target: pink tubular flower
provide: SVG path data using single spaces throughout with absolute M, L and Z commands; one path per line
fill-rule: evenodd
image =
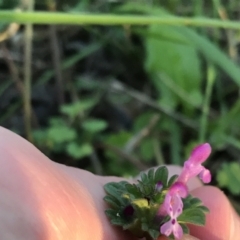
M 180 182 L 175 182 L 170 188 L 167 194 L 166 195 L 165 199 L 163 204 L 166 209 L 173 204 L 173 203 L 179 205 L 182 209 L 183 205 L 181 198 L 185 198 L 188 194 L 188 190 L 186 185 Z
M 182 204 L 179 202 L 178 195 L 176 194 L 171 197 L 171 201 L 167 207 L 166 210 L 169 216 L 170 216 L 170 220 L 162 225 L 160 228 L 160 232 L 165 235 L 168 236 L 172 233 L 176 239 L 181 239 L 183 235 L 183 231 L 181 226 L 180 225 L 177 221 L 177 217 L 182 213 Z
M 189 179 L 198 175 L 199 175 L 200 179 L 205 183 L 209 183 L 211 180 L 211 175 L 209 170 L 205 168 L 202 164 L 209 156 L 211 152 L 211 147 L 208 143 L 204 143 L 194 148 L 189 158 L 184 164 L 183 170 L 177 180 L 179 182 L 186 184 Z
M 169 215 L 171 219 L 160 227 L 160 232 L 168 237 L 172 232 L 176 240 L 177 239 L 181 239 L 183 234 L 182 228 L 177 221 L 177 217 L 182 213 L 183 209 L 183 205 L 182 198 L 187 197 L 188 193 L 187 182 L 189 179 L 198 175 L 205 184 L 211 181 L 211 175 L 209 170 L 202 166 L 202 163 L 207 159 L 211 152 L 211 148 L 208 143 L 204 143 L 194 148 L 188 160 L 184 164 L 183 170 L 177 180 L 169 189 L 166 195 L 163 203 L 158 212 L 163 215 Z
M 182 235 L 183 235 L 183 231 L 181 227 L 177 221 L 177 217 L 182 213 L 183 205 L 182 199 L 180 198 L 185 198 L 188 194 L 188 190 L 185 184 L 184 184 L 180 182 L 175 182 L 170 188 L 165 197 L 164 203 L 160 209 L 160 212 L 165 212 L 169 215 L 171 219 L 160 227 L 160 232 L 168 237 L 172 232 L 176 239 L 181 239 Z

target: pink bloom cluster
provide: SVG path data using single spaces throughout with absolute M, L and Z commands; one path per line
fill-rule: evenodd
M 209 156 L 211 152 L 211 146 L 207 143 L 199 145 L 193 149 L 189 158 L 187 161 L 185 161 L 183 169 L 181 173 L 174 184 L 170 188 L 166 195 L 161 211 L 165 212 L 170 216 L 170 220 L 161 226 L 160 231 L 163 235 L 169 236 L 172 232 L 176 240 L 177 239 L 181 239 L 183 235 L 183 231 L 181 226 L 177 221 L 177 217 L 182 213 L 183 209 L 183 205 L 182 198 L 187 197 L 188 193 L 187 183 L 189 179 L 199 175 L 200 179 L 205 183 L 209 183 L 211 180 L 211 174 L 209 170 L 205 168 L 202 164 Z

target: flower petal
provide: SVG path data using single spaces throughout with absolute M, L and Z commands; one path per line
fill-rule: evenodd
M 211 152 L 211 147 L 209 143 L 205 143 L 200 145 L 199 145 L 192 150 L 194 151 L 192 151 L 189 159 L 187 160 L 190 162 L 195 164 L 193 165 L 197 164 L 200 164 L 204 162 L 209 156 Z
M 176 182 L 171 186 L 169 191 L 171 195 L 176 194 L 178 194 L 180 197 L 185 198 L 188 194 L 188 189 L 186 185 L 186 184 L 183 183 L 178 181 Z
M 201 180 L 205 183 L 209 183 L 211 180 L 211 174 L 209 170 L 205 168 L 202 168 L 204 169 L 200 172 L 199 176 Z
M 182 213 L 183 207 L 183 203 L 181 197 L 178 195 L 174 195 L 172 198 L 171 202 L 172 202 L 171 208 L 172 206 L 172 211 L 170 215 L 170 213 L 168 214 L 172 217 L 170 218 L 176 218 Z
M 163 224 L 160 228 L 161 235 L 162 234 L 166 235 L 164 236 L 169 236 L 172 232 L 173 231 L 173 227 L 172 220 L 169 221 Z
M 173 234 L 174 236 L 177 240 L 180 239 L 178 240 L 182 239 L 183 235 L 183 230 L 181 226 L 178 222 L 176 222 L 173 228 Z

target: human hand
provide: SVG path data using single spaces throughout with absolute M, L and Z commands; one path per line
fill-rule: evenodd
M 2 240 L 80 240 L 133 240 L 134 238 L 127 233 L 118 228 L 111 225 L 104 212 L 106 206 L 103 200 L 105 193 L 103 189 L 104 183 L 123 180 L 121 178 L 113 177 L 104 177 L 96 176 L 88 172 L 58 164 L 51 161 L 32 145 L 17 135 L 3 128 L 0 128 L 0 235 Z M 191 234 L 197 238 L 203 240 L 233 240 L 240 239 L 240 219 L 234 211 L 225 196 L 219 189 L 209 186 L 201 186 L 200 180 L 194 179 L 188 183 L 193 196 L 199 197 L 210 210 L 210 214 L 207 214 L 207 221 L 205 227 L 190 226 Z M 172 175 L 180 172 L 180 167 L 169 166 L 169 170 Z M 188 235 L 184 239 L 190 239 Z

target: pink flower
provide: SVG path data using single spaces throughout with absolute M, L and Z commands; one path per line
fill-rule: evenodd
M 180 198 L 185 198 L 188 194 L 188 190 L 185 184 L 184 184 L 180 182 L 175 182 L 170 188 L 165 197 L 164 203 L 163 204 L 161 208 L 161 212 L 165 212 L 169 215 L 171 219 L 160 227 L 160 232 L 168 237 L 172 232 L 176 239 L 180 239 L 183 235 L 183 231 L 181 227 L 177 221 L 177 217 L 182 213 L 183 205 L 182 199 Z
M 183 170 L 177 180 L 179 182 L 185 183 L 186 184 L 189 179 L 198 175 L 199 175 L 200 179 L 205 183 L 209 183 L 211 180 L 211 174 L 209 170 L 205 168 L 202 164 L 209 156 L 211 152 L 211 147 L 208 143 L 204 143 L 194 148 L 189 158 L 184 164 Z
M 202 163 L 207 159 L 211 152 L 211 148 L 208 143 L 204 143 L 194 148 L 188 160 L 184 164 L 183 170 L 177 180 L 169 189 L 166 195 L 163 203 L 159 211 L 163 215 L 169 215 L 171 219 L 160 227 L 160 232 L 168 237 L 172 233 L 176 239 L 181 239 L 183 234 L 182 228 L 177 221 L 177 217 L 182 213 L 183 209 L 183 205 L 182 198 L 187 197 L 188 193 L 187 182 L 189 179 L 198 175 L 205 184 L 211 181 L 211 175 L 209 170 L 202 166 Z
M 178 204 L 182 209 L 183 205 L 181 198 L 185 198 L 188 194 L 188 190 L 186 185 L 180 182 L 175 182 L 170 188 L 168 192 L 165 197 L 164 203 L 163 204 L 166 209 L 171 205 L 174 203 Z
M 162 225 L 160 228 L 160 232 L 165 235 L 168 236 L 172 233 L 176 239 L 181 239 L 183 235 L 183 231 L 181 226 L 180 225 L 177 221 L 177 217 L 182 213 L 182 202 L 180 197 L 180 202 L 179 200 L 179 196 L 178 194 L 174 194 L 171 198 L 171 199 L 167 206 L 166 204 L 168 203 L 165 203 L 166 210 L 169 216 L 170 216 L 170 220 Z

